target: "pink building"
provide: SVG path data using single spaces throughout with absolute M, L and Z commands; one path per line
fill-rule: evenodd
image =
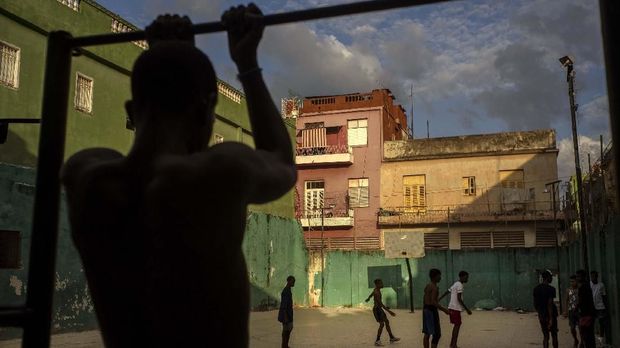
M 403 140 L 408 138 L 407 120 L 404 109 L 394 102 L 395 98 L 387 88 L 366 93 L 312 97 L 305 98 L 296 121 L 297 135 L 296 161 L 299 175 L 297 186 L 297 213 L 305 232 L 306 241 L 309 248 L 320 248 L 322 237 L 326 248 L 353 249 L 380 249 L 380 231 L 377 225 L 377 215 L 380 205 L 380 172 L 383 150 L 383 142 L 389 140 Z

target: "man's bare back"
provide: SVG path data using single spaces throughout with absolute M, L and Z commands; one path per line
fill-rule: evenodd
M 426 285 L 426 286 L 424 290 L 424 305 L 427 305 L 436 306 L 436 305 L 438 301 L 438 292 L 439 292 L 438 288 L 436 284 L 432 282 L 431 282 Z
M 67 191 L 73 239 L 82 258 L 104 340 L 109 347 L 178 347 L 209 346 L 246 347 L 248 343 L 249 292 L 245 260 L 241 249 L 248 204 L 268 202 L 286 193 L 294 184 L 296 176 L 290 139 L 262 79 L 255 58 L 262 31 L 260 12 L 255 6 L 232 8 L 222 18 L 229 26 L 229 41 L 232 56 L 239 68 L 241 81 L 246 94 L 257 150 L 239 143 L 224 143 L 205 149 L 211 130 L 216 91 L 213 81 L 206 87 L 202 81 L 213 73 L 207 67 L 197 72 L 192 71 L 196 65 L 204 64 L 202 55 L 187 43 L 167 42 L 155 45 L 137 61 L 132 78 L 132 99 L 127 108 L 136 125 L 136 142 L 127 157 L 111 149 L 84 150 L 70 158 L 63 169 L 62 177 Z M 180 100 L 160 101 L 156 95 L 175 92 L 162 87 L 168 78 L 184 79 L 194 88 L 179 96 Z M 179 19 L 167 17 L 163 22 L 178 25 Z M 159 72 L 167 66 L 179 67 L 170 72 Z

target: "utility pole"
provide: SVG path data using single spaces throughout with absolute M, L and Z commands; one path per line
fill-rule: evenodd
M 586 224 L 584 211 L 585 207 L 583 197 L 582 175 L 580 162 L 578 138 L 576 119 L 577 106 L 575 102 L 575 93 L 574 86 L 575 72 L 573 67 L 574 63 L 571 57 L 565 56 L 559 59 L 560 63 L 566 68 L 567 72 L 568 93 L 569 97 L 571 117 L 573 143 L 574 147 L 574 153 L 576 177 L 578 202 L 577 202 L 579 214 L 581 239 L 582 243 L 582 253 L 584 270 L 589 273 L 588 245 Z
M 413 83 L 411 86 L 410 98 L 411 96 L 411 109 L 410 113 L 411 123 L 410 129 L 411 135 L 411 139 L 414 139 L 414 127 L 413 110 L 414 106 L 413 93 Z
M 321 307 L 324 307 L 324 299 L 325 295 L 324 286 L 324 269 L 325 271 L 324 264 L 324 205 L 322 205 L 320 209 L 321 209 Z

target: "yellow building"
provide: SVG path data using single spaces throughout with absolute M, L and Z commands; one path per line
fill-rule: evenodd
M 559 210 L 556 138 L 554 129 L 521 132 L 514 132 L 385 142 L 381 172 L 381 208 L 378 215 L 378 223 L 384 233 L 388 231 L 415 232 L 424 233 L 424 240 L 426 249 L 449 249 L 521 247 L 549 247 L 557 245 L 556 230 L 563 219 Z

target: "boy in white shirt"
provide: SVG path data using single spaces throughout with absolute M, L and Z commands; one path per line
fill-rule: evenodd
M 607 323 L 606 298 L 606 292 L 605 285 L 597 279 L 599 275 L 597 271 L 591 271 L 591 279 L 590 284 L 592 292 L 594 304 L 596 311 L 596 321 L 598 321 L 599 330 L 599 334 L 604 340 L 606 335 Z
M 461 271 L 459 274 L 459 280 L 454 283 L 441 297 L 440 300 L 448 294 L 451 294 L 448 308 L 449 310 L 450 322 L 454 325 L 451 339 L 450 348 L 457 348 L 457 344 L 460 328 L 462 323 L 461 314 L 462 311 L 466 311 L 470 316 L 472 313 L 464 303 L 463 298 L 464 284 L 468 282 L 469 274 L 465 271 Z

